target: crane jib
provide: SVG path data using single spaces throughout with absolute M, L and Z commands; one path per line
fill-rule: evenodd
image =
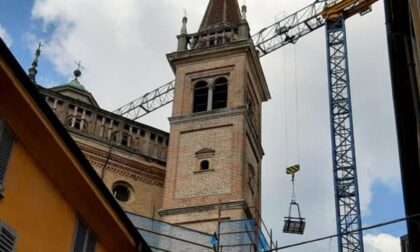
M 379 0 L 343 0 L 331 6 L 327 6 L 322 13 L 322 17 L 327 20 L 329 20 L 336 19 L 341 17 L 346 19 L 356 14 L 361 13 L 359 14 L 364 14 L 370 11 L 371 9 L 371 5 Z

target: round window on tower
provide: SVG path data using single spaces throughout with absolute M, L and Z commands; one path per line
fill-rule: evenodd
M 113 196 L 119 201 L 122 202 L 126 202 L 130 200 L 131 195 L 131 191 L 128 185 L 124 183 L 115 183 L 112 189 Z

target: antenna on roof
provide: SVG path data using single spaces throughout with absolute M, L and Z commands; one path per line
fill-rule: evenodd
M 36 51 L 34 59 L 32 63 L 32 67 L 28 70 L 28 75 L 33 84 L 36 84 L 36 76 L 38 72 L 36 68 L 37 68 L 38 64 L 39 57 L 41 53 L 41 47 L 44 46 L 41 42 L 39 42 L 38 47 Z

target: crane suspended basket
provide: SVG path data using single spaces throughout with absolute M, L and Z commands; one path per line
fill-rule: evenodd
M 302 235 L 304 234 L 305 224 L 306 226 L 305 218 L 302 218 L 301 215 L 300 211 L 299 204 L 294 201 L 296 200 L 292 200 L 289 209 L 289 216 L 285 217 L 284 224 L 283 233 L 298 234 Z M 297 217 L 293 217 L 292 214 L 292 210 L 295 206 L 296 207 L 298 215 Z

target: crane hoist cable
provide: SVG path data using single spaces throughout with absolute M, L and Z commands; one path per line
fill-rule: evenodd
M 293 146 L 295 151 L 293 154 L 295 154 L 294 159 L 291 163 L 294 164 L 300 164 L 300 137 L 299 130 L 300 132 L 299 121 L 299 107 L 298 90 L 297 57 L 296 47 L 294 47 L 293 54 L 292 62 L 293 69 L 289 70 L 289 72 L 293 72 L 293 78 L 287 78 L 287 58 L 286 49 L 284 54 L 283 73 L 283 86 L 284 100 L 283 104 L 284 110 L 284 131 L 285 147 L 284 152 L 286 168 L 290 165 L 289 163 L 289 152 L 288 154 L 289 140 L 289 126 L 290 126 L 288 122 L 290 118 L 288 114 L 289 108 L 289 103 L 293 103 L 287 97 L 293 97 L 295 103 L 293 108 L 294 114 L 292 115 L 292 120 L 294 120 L 293 126 L 291 126 L 295 128 L 295 137 Z M 287 87 L 287 82 L 292 83 L 293 87 L 289 89 Z M 292 93 L 290 96 L 288 93 L 288 91 Z
M 299 234 L 303 235 L 306 223 L 305 220 L 306 219 L 301 216 L 300 207 L 296 200 L 295 183 L 295 175 L 300 169 L 300 158 L 299 135 L 299 121 L 298 96 L 297 63 L 297 58 L 296 45 L 293 52 L 294 77 L 293 81 L 294 85 L 295 111 L 295 118 L 296 122 L 294 126 L 296 127 L 296 144 L 297 164 L 290 166 L 286 168 L 286 174 L 291 175 L 292 189 L 291 202 L 289 206 L 289 214 L 285 217 L 284 222 L 283 233 Z M 286 60 L 284 63 L 284 73 L 285 107 L 285 143 L 286 165 L 288 165 L 288 161 L 287 148 L 288 144 L 287 139 L 288 136 L 287 131 L 288 126 L 287 119 L 287 103 L 288 105 L 287 99 L 286 72 Z
M 296 125 L 296 130 L 297 158 L 298 163 L 300 163 L 300 137 L 299 130 L 300 132 L 299 123 L 299 113 L 298 84 L 297 64 L 297 45 L 294 45 L 294 81 L 295 93 L 294 91 L 295 99 L 295 114 L 296 122 L 295 127 Z

